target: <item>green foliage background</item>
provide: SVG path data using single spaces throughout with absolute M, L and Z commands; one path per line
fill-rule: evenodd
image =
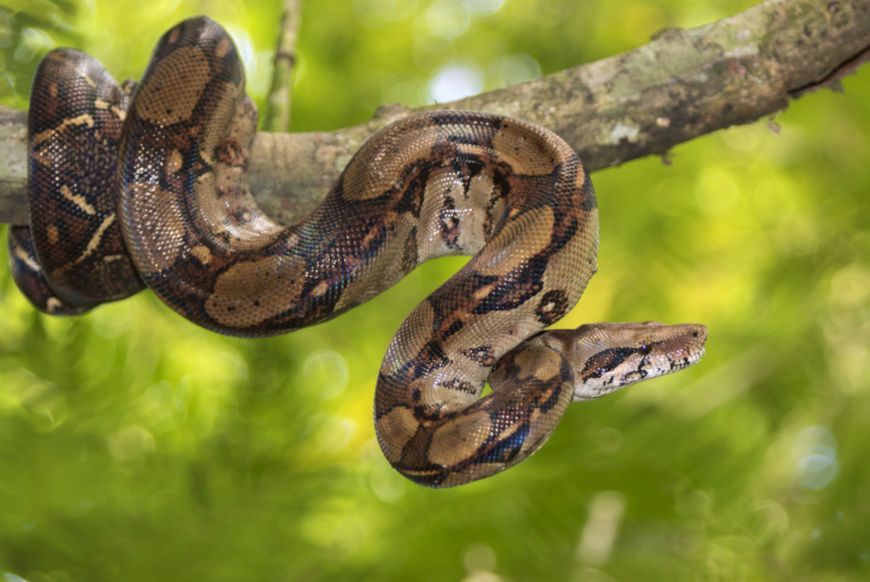
M 654 157 L 595 174 L 602 219 L 600 269 L 579 305 L 559 326 L 595 321 L 701 321 L 711 329 L 707 354 L 699 366 L 593 403 L 572 406 L 551 441 L 535 457 L 500 476 L 454 490 L 432 491 L 412 485 L 390 469 L 375 443 L 370 408 L 377 369 L 391 335 L 414 305 L 461 264 L 456 258 L 429 263 L 378 299 L 330 323 L 271 340 L 221 338 L 183 321 L 146 293 L 75 320 L 38 316 L 15 289 L 5 268 L 0 273 L 0 573 L 7 580 L 281 580 L 306 579 L 499 580 L 722 579 L 850 580 L 870 577 L 870 385 L 868 375 L 870 69 L 845 80 L 845 95 L 825 91 L 807 96 L 771 121 L 730 129 L 675 148 L 669 165 Z M 293 114 L 295 130 L 330 129 L 365 121 L 382 102 L 430 103 L 433 79 L 457 66 L 472 88 L 490 89 L 634 48 L 662 28 L 694 26 L 736 13 L 754 2 L 733 0 L 520 1 L 516 0 L 308 0 L 304 4 Z M 182 18 L 203 12 L 230 27 L 247 58 L 251 94 L 263 104 L 281 3 L 204 0 L 0 0 L 0 102 L 25 109 L 32 72 L 40 56 L 56 45 L 72 45 L 96 55 L 117 78 L 139 76 L 160 33 Z

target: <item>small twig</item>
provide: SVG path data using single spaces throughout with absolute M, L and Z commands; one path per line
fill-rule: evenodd
M 270 88 L 268 100 L 269 109 L 264 124 L 266 130 L 274 132 L 289 132 L 292 88 L 292 75 L 296 61 L 296 47 L 300 16 L 300 10 L 301 0 L 284 0 L 283 12 L 276 52 L 274 58 L 272 83 Z

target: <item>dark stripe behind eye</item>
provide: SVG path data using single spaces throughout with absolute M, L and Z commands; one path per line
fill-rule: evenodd
M 631 355 L 635 353 L 639 353 L 641 349 L 628 347 L 618 347 L 604 350 L 594 355 L 588 359 L 586 365 L 581 373 L 584 380 L 598 378 L 602 377 L 606 373 L 611 371 Z

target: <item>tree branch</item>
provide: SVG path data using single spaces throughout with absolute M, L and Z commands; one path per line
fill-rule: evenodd
M 614 165 L 645 155 L 666 153 L 674 145 L 728 126 L 750 122 L 785 108 L 789 99 L 826 83 L 837 83 L 839 76 L 866 60 L 870 41 L 870 0 L 766 0 L 747 11 L 712 24 L 688 30 L 665 30 L 645 45 L 627 53 L 549 75 L 530 82 L 436 106 L 440 108 L 481 110 L 518 117 L 546 126 L 562 136 L 580 153 L 590 171 Z M 277 219 L 289 223 L 310 212 L 323 197 L 353 153 L 372 133 L 394 120 L 416 111 L 399 106 L 382 107 L 368 123 L 336 131 L 298 134 L 260 133 L 255 142 L 250 168 L 251 187 L 264 209 Z M 26 174 L 24 114 L 0 107 L 0 222 L 27 223 L 25 187 Z
M 268 98 L 269 110 L 264 125 L 267 130 L 274 132 L 287 132 L 290 128 L 290 118 L 292 87 L 292 74 L 297 58 L 296 52 L 297 36 L 300 19 L 301 0 L 284 0 L 282 17 L 278 42 L 274 58 L 272 82 Z

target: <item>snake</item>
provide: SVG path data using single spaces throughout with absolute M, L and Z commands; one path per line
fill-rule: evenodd
M 314 212 L 291 226 L 274 222 L 258 206 L 248 184 L 247 169 L 258 120 L 256 108 L 246 94 L 244 69 L 232 38 L 219 24 L 204 16 L 185 20 L 162 35 L 141 82 L 118 84 L 94 58 L 73 49 L 54 49 L 40 63 L 33 82 L 28 124 L 30 225 L 11 227 L 8 240 L 12 274 L 17 286 L 37 309 L 54 315 L 80 315 L 103 303 L 128 297 L 146 286 L 174 311 L 200 326 L 230 336 L 259 337 L 285 333 L 325 321 L 380 294 L 425 260 L 446 255 L 469 255 L 469 261 L 411 311 L 389 343 L 375 385 L 374 420 L 376 438 L 387 461 L 408 479 L 431 488 L 457 486 L 491 476 L 528 458 L 549 438 L 572 401 L 589 401 L 636 382 L 680 370 L 701 359 L 708 334 L 702 324 L 592 323 L 573 329 L 548 329 L 576 304 L 597 267 L 599 211 L 592 183 L 578 155 L 560 136 L 538 125 L 497 114 L 441 109 L 414 114 L 385 126 L 360 147 Z

